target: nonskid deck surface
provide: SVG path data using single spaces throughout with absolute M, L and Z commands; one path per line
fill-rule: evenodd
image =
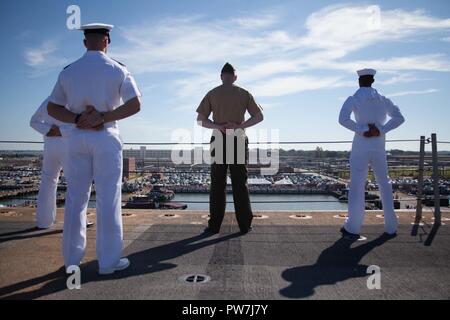
M 150 210 L 123 210 L 125 253 L 132 263 L 129 269 L 111 276 L 102 277 L 97 275 L 97 264 L 95 256 L 96 227 L 88 229 L 88 246 L 81 270 L 81 290 L 67 290 L 67 277 L 62 268 L 61 248 L 63 211 L 58 209 L 58 221 L 53 229 L 41 231 L 33 231 L 35 210 L 30 208 L 20 209 L 0 208 L 0 299 L 228 299 L 450 299 L 450 239 L 449 224 L 450 212 L 444 211 L 442 215 L 446 224 L 439 227 L 433 226 L 432 213 L 426 210 L 422 225 L 413 225 L 414 211 L 399 211 L 400 223 L 398 237 L 391 239 L 384 236 L 382 212 L 367 212 L 363 234 L 368 240 L 353 242 L 342 239 L 339 231 L 345 212 L 321 212 L 267 211 L 255 212 L 254 230 L 246 235 L 240 235 L 233 212 L 227 213 L 220 233 L 212 236 L 201 235 L 207 220 L 207 212 Z M 376 281 L 367 271 L 379 267 L 381 289 L 369 289 L 367 283 L 374 285 Z M 95 210 L 90 208 L 89 219 L 95 221 Z M 189 281 L 182 281 L 190 275 L 198 275 L 207 277 L 191 277 Z M 193 280 L 207 280 L 195 284 Z

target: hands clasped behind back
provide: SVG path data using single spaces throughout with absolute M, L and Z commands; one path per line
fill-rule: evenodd
M 241 124 L 234 122 L 225 122 L 227 123 L 219 124 L 219 128 L 218 128 L 222 133 L 226 134 L 228 129 L 228 133 L 235 131 L 233 130 L 241 129 Z
M 78 129 L 87 130 L 95 130 L 97 131 L 103 129 L 104 123 L 103 115 L 99 112 L 98 112 L 94 106 L 90 105 L 88 105 L 87 107 L 86 105 L 86 110 L 81 114 L 76 124 L 76 125 Z
M 369 130 L 363 133 L 364 137 L 368 138 L 375 137 L 379 137 L 381 133 L 377 126 L 374 124 L 369 124 Z

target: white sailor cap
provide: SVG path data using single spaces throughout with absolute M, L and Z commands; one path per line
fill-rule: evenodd
M 83 31 L 85 35 L 88 34 L 103 34 L 108 36 L 108 42 L 111 43 L 111 40 L 109 34 L 111 30 L 114 26 L 109 24 L 99 23 L 89 23 L 91 24 L 86 24 L 81 26 L 79 30 Z
M 88 24 L 82 25 L 79 30 L 91 32 L 94 30 L 106 30 L 106 32 L 109 32 L 114 26 L 109 24 L 99 23 L 90 23 Z
M 375 76 L 376 72 L 376 70 L 372 69 L 360 69 L 362 70 L 358 70 L 357 73 L 359 77 L 363 76 L 372 75 L 370 76 Z

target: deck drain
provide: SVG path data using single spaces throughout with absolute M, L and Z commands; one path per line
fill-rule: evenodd
M 201 218 L 205 219 L 209 219 L 210 217 L 209 213 L 208 215 L 202 215 Z
M 135 216 L 135 214 L 129 213 L 122 213 L 122 216 L 125 217 L 131 217 Z
M 267 215 L 255 214 L 254 213 L 253 218 L 258 219 L 267 219 L 268 217 Z
M 191 284 L 198 283 L 205 283 L 210 281 L 211 279 L 209 276 L 200 274 L 191 274 L 189 275 L 185 275 L 179 278 L 179 281 Z
M 171 213 L 168 213 L 161 215 L 158 217 L 165 218 L 175 218 L 179 217 L 178 215 Z
M 349 216 L 346 214 L 340 214 L 332 216 L 337 219 L 345 219 Z
M 201 225 L 204 223 L 200 221 L 194 221 L 189 224 L 196 225 Z
M 294 215 L 288 216 L 293 219 L 301 219 L 303 220 L 312 219 L 312 216 L 307 215 L 303 214 L 298 214 Z

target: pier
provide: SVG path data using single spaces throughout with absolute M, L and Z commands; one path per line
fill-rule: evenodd
M 31 194 L 36 193 L 40 190 L 38 186 L 32 186 L 34 187 L 23 188 L 19 188 L 12 190 L 6 190 L 0 191 L 0 200 L 26 196 L 27 195 Z

